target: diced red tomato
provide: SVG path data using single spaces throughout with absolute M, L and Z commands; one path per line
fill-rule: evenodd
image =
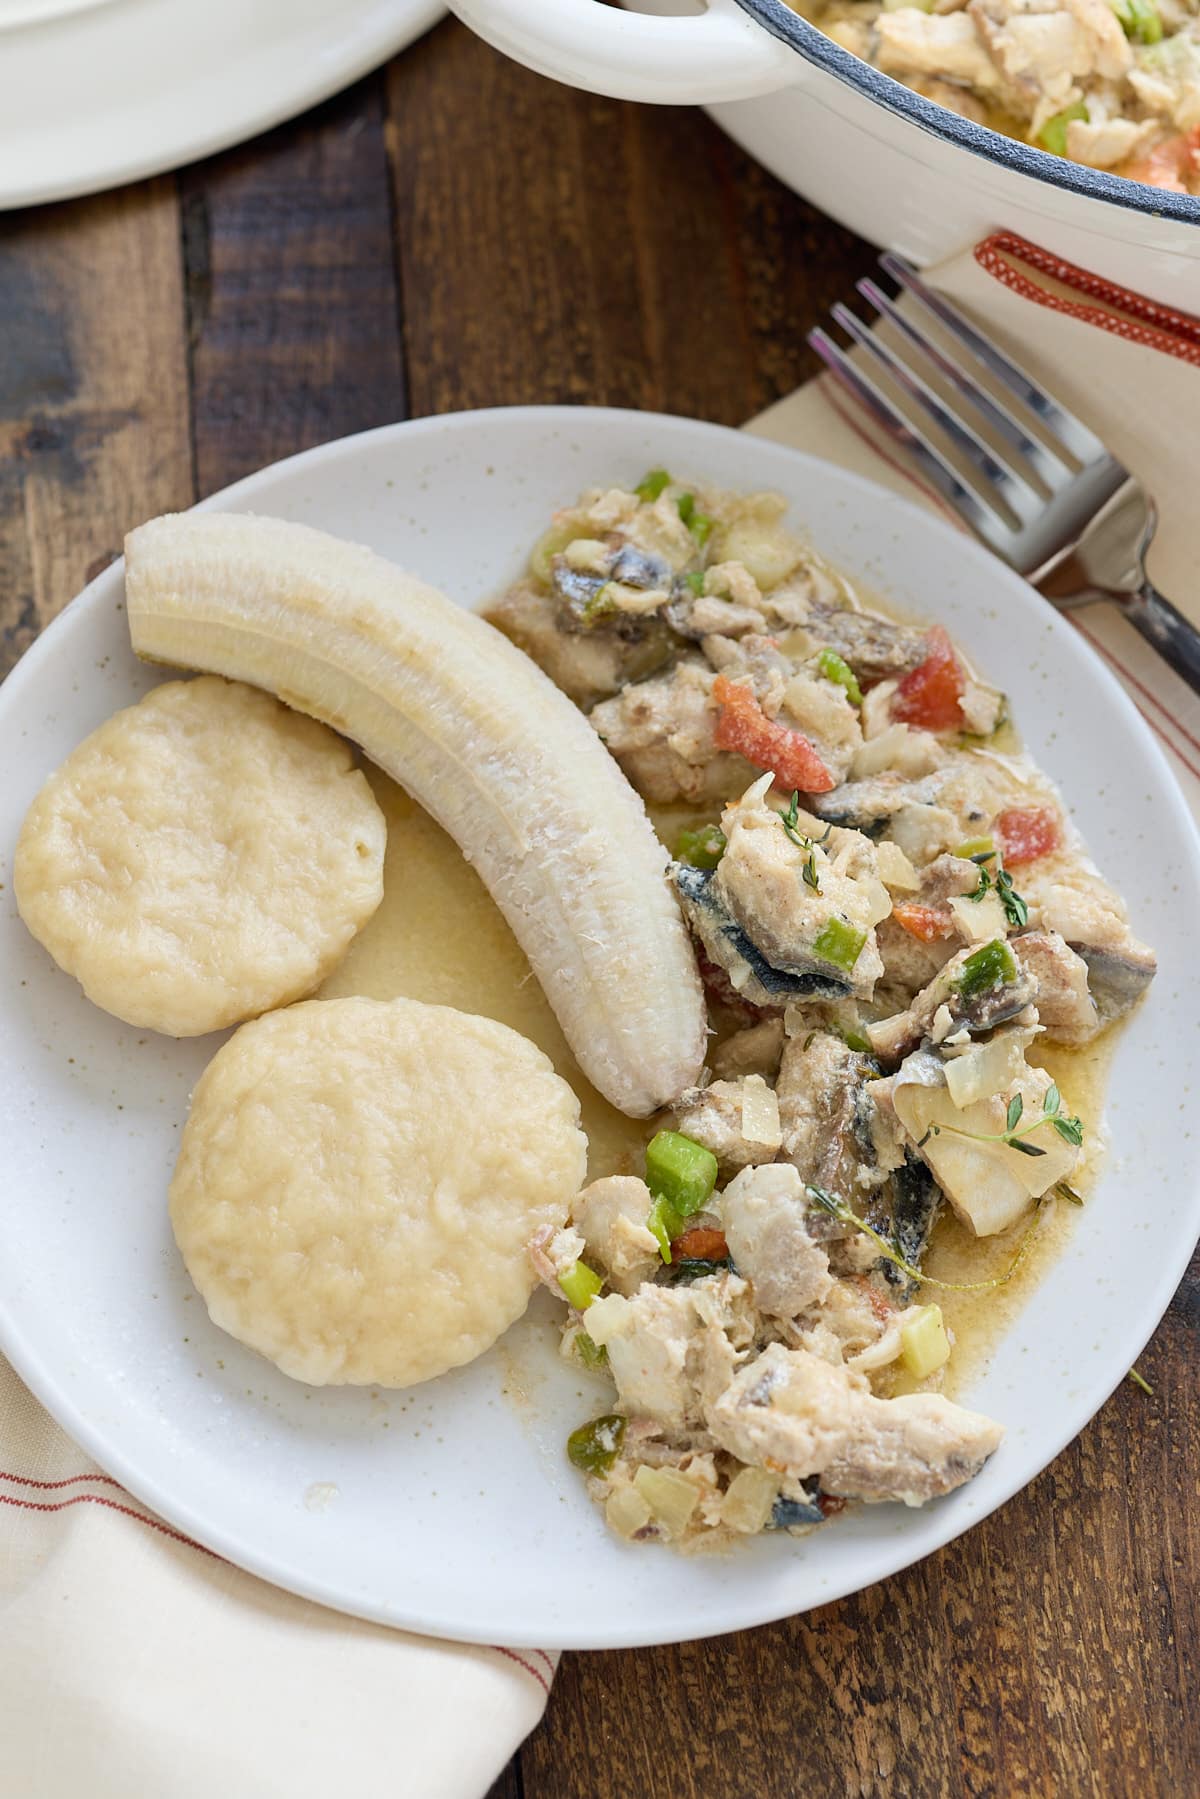
M 931 907 L 915 903 L 903 902 L 894 905 L 892 915 L 907 933 L 922 942 L 930 943 L 946 939 L 954 934 L 954 924 L 948 909 Z
M 716 1261 L 726 1259 L 729 1253 L 724 1233 L 720 1229 L 694 1225 L 672 1241 L 672 1261 L 678 1261 L 687 1259 Z
M 818 1493 L 816 1502 L 825 1519 L 837 1516 L 846 1508 L 847 1500 L 841 1497 L 824 1493 Z
M 750 689 L 718 674 L 712 690 L 720 711 L 713 739 L 718 748 L 733 751 L 764 771 L 770 771 L 785 790 L 816 794 L 830 792 L 837 783 L 806 735 L 768 719 Z
M 1163 140 L 1143 159 L 1125 166 L 1122 171 L 1127 177 L 1180 194 L 1189 194 L 1195 191 L 1194 184 L 1200 175 L 1200 125 Z
M 966 682 L 964 670 L 955 653 L 947 632 L 940 626 L 935 626 L 926 635 L 927 654 L 924 660 L 901 679 L 891 707 L 892 717 L 897 721 L 932 731 L 961 729 L 963 722 L 961 700 Z
M 1059 848 L 1062 841 L 1061 823 L 1057 814 L 1052 808 L 1014 808 L 1001 813 L 994 822 L 993 833 L 999 843 L 1004 865 L 1011 867 L 1031 862 Z

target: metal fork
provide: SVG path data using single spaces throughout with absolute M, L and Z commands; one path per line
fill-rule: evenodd
M 932 337 L 871 278 L 858 281 L 857 290 L 894 330 L 890 343 L 839 303 L 831 315 L 864 354 L 854 360 L 821 328 L 807 338 L 832 374 L 886 433 L 914 456 L 927 479 L 988 547 L 1062 610 L 1109 598 L 1195 692 L 1200 693 L 1200 632 L 1146 578 L 1145 557 L 1158 521 L 1154 501 L 1094 434 L 898 257 L 882 255 L 880 266 L 942 330 Z M 880 373 L 912 404 L 910 417 L 878 382 Z M 926 420 L 937 427 L 956 454 L 958 464 L 927 431 Z M 991 377 L 991 392 L 969 370 L 968 356 Z M 1042 429 L 1035 434 L 1011 403 L 1014 399 Z M 929 369 L 941 377 L 937 388 L 930 383 Z

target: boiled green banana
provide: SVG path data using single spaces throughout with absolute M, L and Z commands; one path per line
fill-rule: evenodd
M 643 1117 L 672 1101 L 698 1078 L 706 1048 L 706 1013 L 690 941 L 665 876 L 667 858 L 638 797 L 587 721 L 536 666 L 486 622 L 373 552 L 299 524 L 242 514 L 167 515 L 138 528 L 126 540 L 127 609 L 134 650 L 151 661 L 215 672 L 262 687 L 354 740 L 453 836 L 508 920 L 543 988 L 582 1069 L 600 1092 L 625 1113 Z

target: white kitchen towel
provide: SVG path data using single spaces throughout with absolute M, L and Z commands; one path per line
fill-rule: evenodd
M 329 1799 L 332 1794 L 374 1799 L 480 1799 L 544 1709 L 557 1658 L 541 1650 L 474 1647 L 429 1640 L 352 1619 L 279 1591 L 200 1548 L 162 1522 L 78 1451 L 0 1357 L 0 1799 Z
M 402 1799 L 479 1799 L 543 1711 L 557 1659 L 550 1651 L 463 1647 L 360 1623 L 277 1591 L 196 1546 L 155 1517 L 75 1448 L 0 1359 L 0 1799 L 326 1799 L 331 1792 Z M 1200 456 L 1200 323 L 1108 287 L 1013 239 L 998 236 L 933 273 L 936 283 L 1094 427 L 1158 498 L 1163 518 L 1150 570 L 1167 596 L 1200 622 L 1200 512 L 1193 495 Z M 1200 702 L 1109 607 L 1077 615 L 1077 626 L 1119 673 L 1200 810 Z M 941 509 L 942 503 L 891 450 L 880 450 L 825 381 L 810 385 L 751 423 L 751 430 L 805 448 Z

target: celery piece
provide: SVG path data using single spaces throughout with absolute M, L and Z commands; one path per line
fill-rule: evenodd
M 608 1472 L 620 1452 L 626 1428 L 626 1420 L 622 1415 L 608 1414 L 596 1418 L 572 1432 L 567 1441 L 567 1454 L 573 1465 L 588 1474 L 602 1475 Z
M 556 522 L 551 525 L 538 541 L 530 555 L 529 567 L 532 575 L 543 587 L 550 587 L 553 577 L 553 557 L 564 552 L 567 547 L 580 533 L 575 522 Z
M 675 860 L 701 869 L 716 869 L 728 842 L 721 828 L 714 824 L 707 824 L 694 829 L 680 831 L 675 850 Z
M 1048 119 L 1041 128 L 1038 139 L 1044 148 L 1056 155 L 1065 156 L 1067 147 L 1067 126 L 1074 121 L 1087 121 L 1089 116 L 1086 102 L 1080 100 Z
M 680 518 L 689 529 L 702 549 L 715 528 L 715 521 L 711 517 L 696 510 L 695 496 L 690 492 L 686 492 L 677 499 L 677 505 Z
M 915 1308 L 914 1314 L 901 1327 L 901 1360 L 905 1368 L 915 1379 L 924 1380 L 949 1360 L 951 1351 L 940 1308 L 936 1304 Z
M 995 844 L 993 836 L 985 835 L 966 840 L 958 845 L 951 853 L 957 858 L 975 861 L 981 863 L 995 856 Z
M 1013 982 L 1017 973 L 1016 964 L 1011 951 L 1003 940 L 994 939 L 985 944 L 966 959 L 954 984 L 964 1001 L 968 1003 L 996 987 Z
M 579 614 L 580 622 L 586 627 L 592 626 L 597 620 L 610 615 L 618 610 L 617 606 L 608 591 L 611 583 L 605 581 L 584 604 Z
M 558 1275 L 558 1283 L 567 1300 L 576 1310 L 583 1312 L 599 1294 L 603 1285 L 603 1278 L 581 1260 L 577 1260 L 566 1270 Z
M 704 581 L 703 571 L 692 571 L 683 576 L 684 584 L 694 597 L 700 597 L 703 591 Z
M 646 1220 L 647 1227 L 658 1243 L 660 1256 L 663 1262 L 669 1265 L 672 1259 L 672 1239 L 682 1234 L 684 1220 L 665 1198 L 656 1197 Z
M 657 1133 L 647 1147 L 645 1180 L 655 1199 L 661 1198 L 682 1219 L 700 1210 L 714 1191 L 718 1170 L 717 1159 L 710 1150 L 681 1133 L 665 1130 Z
M 821 651 L 817 659 L 817 667 L 820 674 L 826 679 L 843 688 L 852 704 L 861 706 L 863 697 L 857 678 L 848 663 L 834 650 L 827 648 Z
M 822 927 L 813 944 L 813 954 L 817 958 L 845 970 L 851 969 L 857 961 L 866 940 L 866 933 L 840 918 L 834 916 Z
M 1111 6 L 1127 37 L 1144 45 L 1155 45 L 1163 39 L 1163 25 L 1154 0 L 1110 0 Z
M 608 1357 L 606 1346 L 597 1344 L 586 1332 L 580 1331 L 575 1338 L 575 1346 L 584 1365 L 593 1369 L 607 1365 Z
M 665 469 L 657 469 L 649 472 L 634 490 L 639 500 L 645 503 L 653 503 L 670 483 L 671 477 Z

